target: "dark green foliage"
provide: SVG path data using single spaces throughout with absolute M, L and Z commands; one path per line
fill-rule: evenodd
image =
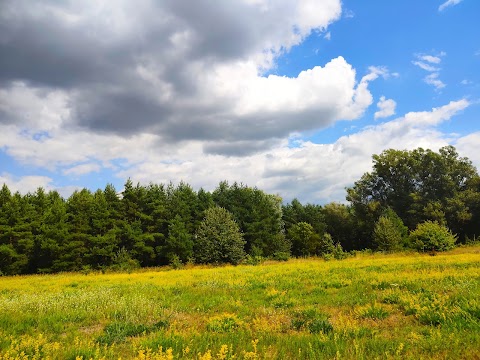
M 85 189 L 76 191 L 66 200 L 56 191 L 47 192 L 41 188 L 28 194 L 12 193 L 5 184 L 0 188 L 0 274 L 46 273 L 62 271 L 86 271 L 111 269 L 130 271 L 140 266 L 170 265 L 177 267 L 194 259 L 201 262 L 240 262 L 247 252 L 248 263 L 257 264 L 267 259 L 288 260 L 291 254 L 298 256 L 322 256 L 326 259 L 347 257 L 346 251 L 369 249 L 392 251 L 408 246 L 427 251 L 439 251 L 454 247 L 453 234 L 445 232 L 446 227 L 458 236 L 459 242 L 467 242 L 480 236 L 480 177 L 468 159 L 459 157 L 454 148 L 449 146 L 436 151 L 420 149 L 410 151 L 386 150 L 382 154 L 373 156 L 374 166 L 371 173 L 367 173 L 349 189 L 347 198 L 352 205 L 332 203 L 323 206 L 312 204 L 303 205 L 296 199 L 284 206 L 280 197 L 242 184 L 221 182 L 212 194 L 202 189 L 196 192 L 187 183 L 142 186 L 127 180 L 120 195 L 110 183 L 102 190 L 92 191 Z M 219 219 L 209 225 L 211 231 L 216 231 L 217 240 L 198 239 L 199 234 L 206 233 L 205 223 L 206 215 L 218 206 L 230 212 L 228 224 L 233 220 L 235 225 L 222 227 Z M 412 230 L 425 221 L 429 223 L 408 237 L 408 229 Z M 225 241 L 228 231 L 242 235 L 230 237 L 235 241 Z M 436 226 L 444 230 L 431 230 Z
M 401 249 L 408 233 L 408 228 L 404 226 L 402 220 L 390 208 L 376 221 L 373 233 L 373 240 L 377 250 L 390 252 Z
M 267 257 L 271 256 L 277 251 L 290 252 L 290 243 L 286 240 L 283 232 L 282 209 L 280 197 L 268 194 L 256 188 L 251 188 L 244 185 L 235 183 L 231 186 L 226 182 L 221 182 L 217 188 L 213 193 L 213 199 L 217 205 L 224 208 L 230 212 L 233 216 L 243 234 L 246 244 L 245 248 L 249 255 L 254 247 L 261 250 L 261 255 Z
M 97 338 L 97 343 L 104 345 L 111 345 L 114 343 L 119 343 L 125 341 L 129 337 L 137 336 L 168 327 L 169 325 L 168 321 L 162 320 L 152 325 L 138 324 L 127 322 L 114 322 L 106 325 L 104 329 L 104 333 Z
M 355 217 L 352 209 L 343 204 L 335 203 L 329 203 L 323 207 L 323 213 L 326 226 L 326 230 L 331 236 L 334 242 L 341 244 L 341 246 L 348 250 L 356 249 L 360 249 L 364 247 L 356 242 L 356 228 Z
M 420 251 L 444 251 L 452 249 L 455 246 L 456 238 L 448 228 L 435 222 L 427 221 L 418 225 L 417 228 L 410 233 L 409 239 L 410 245 Z
M 323 333 L 325 334 L 329 334 L 333 332 L 333 326 L 328 319 L 327 315 L 319 314 L 314 308 L 295 313 L 291 322 L 291 326 L 293 330 L 300 331 L 305 330 L 313 334 Z
M 321 239 L 319 235 L 315 233 L 313 227 L 308 223 L 304 222 L 300 222 L 290 227 L 287 235 L 292 244 L 292 254 L 295 256 L 305 256 L 318 255 L 320 252 Z
M 339 260 L 344 259 L 349 255 L 343 249 L 342 245 L 340 243 L 336 243 L 334 246 L 332 253 L 332 255 L 335 259 Z
M 412 151 L 390 149 L 385 151 L 381 154 L 373 156 L 374 165 L 372 173 L 367 173 L 349 189 L 347 199 L 351 202 L 359 222 L 363 224 L 365 237 L 373 232 L 374 223 L 384 209 L 391 208 L 403 221 L 409 229 L 413 229 L 420 223 L 427 220 L 435 221 L 441 224 L 446 225 L 459 235 L 461 240 L 474 234 L 478 234 L 479 228 L 474 219 L 478 220 L 479 178 L 477 171 L 468 159 L 460 157 L 453 146 L 447 146 L 436 152 L 419 148 Z
M 332 236 L 328 233 L 324 233 L 320 238 L 318 250 L 318 255 L 332 254 L 335 251 L 335 247 Z
M 162 250 L 170 262 L 171 262 L 174 257 L 176 257 L 182 262 L 186 262 L 189 258 L 193 257 L 193 242 L 192 237 L 189 233 L 186 226 L 178 214 L 174 219 L 171 220 L 168 229 L 169 233 L 164 246 Z
M 132 258 L 131 254 L 123 247 L 114 254 L 112 259 L 112 263 L 110 267 L 111 270 L 125 272 L 129 272 L 136 269 L 140 267 L 138 260 Z
M 195 258 L 198 263 L 227 263 L 238 264 L 245 256 L 244 248 L 245 242 L 238 226 L 231 215 L 226 209 L 218 207 L 214 207 L 205 211 L 205 219 L 201 222 L 197 231 L 195 243 Z
M 287 252 L 277 251 L 279 252 L 275 252 L 272 257 L 273 260 L 282 261 L 288 261 L 290 258 L 290 254 L 291 253 Z

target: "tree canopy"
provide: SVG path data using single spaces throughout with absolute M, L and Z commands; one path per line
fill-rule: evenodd
M 280 196 L 238 183 L 220 182 L 214 191 L 194 190 L 188 183 L 139 185 L 127 179 L 121 194 L 110 184 L 93 192 L 87 189 L 78 190 L 65 199 L 56 191 L 47 192 L 41 188 L 26 194 L 14 193 L 4 184 L 0 189 L 0 274 L 21 274 L 109 268 L 124 269 L 128 267 L 165 265 L 190 261 L 221 263 L 225 262 L 238 263 L 246 253 L 254 257 L 284 258 L 290 256 L 331 255 L 341 259 L 346 251 L 365 249 L 392 251 L 406 247 L 439 251 L 451 248 L 455 243 L 477 238 L 480 233 L 480 178 L 476 169 L 468 159 L 460 157 L 453 147 L 447 146 L 436 152 L 419 148 L 411 151 L 390 149 L 373 156 L 373 169 L 361 177 L 347 192 L 348 203 L 303 204 L 296 199 L 283 205 Z
M 476 215 L 474 210 L 478 207 L 479 191 L 479 176 L 476 169 L 468 159 L 460 157 L 453 146 L 447 146 L 442 148 L 437 152 L 420 148 L 410 151 L 389 149 L 378 155 L 373 155 L 373 171 L 366 173 L 356 182 L 352 188 L 347 189 L 347 200 L 351 202 L 356 215 L 363 223 L 364 234 L 370 233 L 378 216 L 387 208 L 391 208 L 403 221 L 409 229 L 413 229 L 421 222 L 432 220 L 446 225 L 463 239 L 467 236 L 478 234 L 478 228 L 473 222 Z

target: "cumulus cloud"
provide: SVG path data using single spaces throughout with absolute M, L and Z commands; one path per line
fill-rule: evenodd
M 421 147 L 437 149 L 452 140 L 437 130 L 436 126 L 449 119 L 470 105 L 467 100 L 460 100 L 429 111 L 409 113 L 402 117 L 386 123 L 364 129 L 355 134 L 343 137 L 332 144 L 318 144 L 300 141 L 293 149 L 285 142 L 273 149 L 247 157 L 239 158 L 224 157 L 219 155 L 198 156 L 193 147 L 188 151 L 190 155 L 186 158 L 179 156 L 176 162 L 162 163 L 155 161 L 146 161 L 120 173 L 122 177 L 130 176 L 136 180 L 146 182 L 156 179 L 164 181 L 168 179 L 193 179 L 193 186 L 211 189 L 221 180 L 240 181 L 257 186 L 268 191 L 279 193 L 287 200 L 297 197 L 304 201 L 314 202 L 343 201 L 345 196 L 344 188 L 351 185 L 365 172 L 371 170 L 371 155 L 388 148 L 411 149 Z
M 438 10 L 441 11 L 442 11 L 451 6 L 454 6 L 458 4 L 464 0 L 447 0 L 439 6 Z
M 396 102 L 392 99 L 386 99 L 385 96 L 381 96 L 379 102 L 377 103 L 378 111 L 374 113 L 374 118 L 377 119 L 381 118 L 385 118 L 395 114 Z
M 18 191 L 22 193 L 32 192 L 36 191 L 39 187 L 43 187 L 44 189 L 51 190 L 53 181 L 50 177 L 42 176 L 29 176 L 17 177 L 5 172 L 0 175 L 0 184 L 6 184 L 12 193 Z
M 98 172 L 101 170 L 101 166 L 99 164 L 95 163 L 84 163 L 86 164 L 82 164 L 69 168 L 63 170 L 63 174 L 66 175 L 80 176 L 86 174 L 88 174 L 92 172 Z
M 325 128 L 340 120 L 359 119 L 374 100 L 368 86 L 380 77 L 398 76 L 382 66 L 359 72 L 340 55 L 292 76 L 268 75 L 279 57 L 301 42 L 313 32 L 328 34 L 329 25 L 342 17 L 341 1 L 337 0 L 274 1 L 244 0 L 215 3 L 204 0 L 188 3 L 170 0 L 133 2 L 128 1 L 36 2 L 6 0 L 0 4 L 0 150 L 19 163 L 33 166 L 72 178 L 107 169 L 120 179 L 131 177 L 134 181 L 149 182 L 185 181 L 197 188 L 213 189 L 221 180 L 238 181 L 283 195 L 286 200 L 297 197 L 303 201 L 322 202 L 344 199 L 344 187 L 349 185 L 371 167 L 371 155 L 387 148 L 439 147 L 452 140 L 435 128 L 470 104 L 464 99 L 430 111 L 409 114 L 395 120 L 364 129 L 353 135 L 343 137 L 332 144 L 317 144 L 300 140 L 299 134 Z M 4 173 L 0 179 L 14 189 L 33 190 L 40 185 L 48 189 L 57 187 L 52 178 L 43 176 L 17 177 Z M 394 115 L 394 100 L 381 97 L 376 118 Z M 414 60 L 439 69 L 443 54 L 418 55 Z M 425 70 L 436 88 L 440 86 L 437 71 Z M 74 190 L 74 186 L 59 189 L 63 195 Z M 464 139 L 462 144 L 466 148 L 474 140 Z M 344 12 L 343 17 L 351 17 L 354 13 Z
M 0 81 L 2 89 L 0 108 L 0 123 L 19 124 L 48 131 L 61 127 L 65 130 L 93 132 L 126 138 L 151 134 L 160 138 L 160 142 L 174 144 L 180 141 L 198 140 L 206 142 L 206 151 L 246 154 L 265 148 L 294 132 L 323 128 L 340 119 L 356 119 L 371 104 L 368 87 L 369 77 L 358 81 L 356 71 L 341 56 L 290 78 L 263 74 L 274 66 L 277 57 L 287 52 L 314 31 L 326 31 L 329 25 L 341 17 L 341 2 L 337 0 L 317 1 L 313 0 L 268 2 L 241 0 L 218 4 L 205 1 L 186 4 L 176 1 L 131 3 L 127 1 L 87 2 L 36 2 L 20 1 L 4 1 L 0 5 L 1 40 Z M 233 142 L 239 142 L 236 146 L 222 146 Z M 241 147 L 248 142 L 251 146 Z
M 203 154 L 204 141 L 188 141 L 173 147 L 159 144 L 157 135 L 147 135 L 130 139 L 102 134 L 93 135 L 85 132 L 66 132 L 62 130 L 53 137 L 37 140 L 29 136 L 19 138 L 12 125 L 3 125 L 0 140 L 13 139 L 7 143 L 7 152 L 16 158 L 24 156 L 23 160 L 34 162 L 48 166 L 49 161 L 63 171 L 84 173 L 92 163 L 110 168 L 119 179 L 131 178 L 135 181 L 162 183 L 186 181 L 196 188 L 211 190 L 222 180 L 238 181 L 261 188 L 269 192 L 281 194 L 286 201 L 296 197 L 305 202 L 325 203 L 331 201 L 345 201 L 345 187 L 350 186 L 365 172 L 371 169 L 371 155 L 388 148 L 411 149 L 420 147 L 436 149 L 449 143 L 456 142 L 462 155 L 475 155 L 478 135 L 458 139 L 442 133 L 437 127 L 471 105 L 467 100 L 458 100 L 428 111 L 412 112 L 388 122 L 364 128 L 354 134 L 342 137 L 332 144 L 317 144 L 294 137 L 290 140 L 296 143 L 293 148 L 288 139 L 283 139 L 248 156 L 225 155 L 214 152 Z M 29 188 L 33 189 L 40 185 L 51 188 L 53 184 L 49 178 L 42 178 L 43 183 L 37 179 Z M 16 188 L 25 189 L 24 185 L 17 182 Z M 28 158 L 26 154 L 37 154 L 32 158 Z M 7 179 L 7 184 L 15 184 L 11 179 Z M 76 147 L 66 146 L 73 143 Z M 480 159 L 476 159 L 478 167 Z
M 455 144 L 454 144 L 459 152 L 470 159 L 475 166 L 480 170 L 480 153 L 478 150 L 478 144 L 480 144 L 480 132 L 475 132 L 458 139 Z

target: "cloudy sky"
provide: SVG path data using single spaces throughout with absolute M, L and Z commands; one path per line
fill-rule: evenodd
M 120 191 L 127 177 L 144 184 L 186 181 L 196 189 L 213 190 L 221 180 L 242 182 L 282 196 L 286 202 L 296 197 L 305 202 L 320 203 L 345 200 L 345 189 L 371 168 L 371 155 L 388 148 L 409 149 L 420 147 L 435 149 L 450 143 L 480 168 L 480 0 L 404 0 L 384 1 L 324 0 L 130 1 L 56 1 L 4 0 L 0 2 L 0 182 L 24 193 L 38 188 L 57 189 L 66 197 L 75 189 L 85 187 L 94 190 L 112 182 Z

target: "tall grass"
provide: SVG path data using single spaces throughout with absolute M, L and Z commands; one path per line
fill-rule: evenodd
M 151 269 L 128 274 L 74 273 L 47 275 L 0 277 L 0 359 L 267 359 L 309 359 L 370 358 L 427 359 L 436 358 L 469 359 L 480 358 L 480 246 L 457 249 L 434 257 L 416 254 L 361 255 L 343 260 L 299 259 L 286 262 L 265 262 L 256 266 L 195 267 L 181 270 Z

